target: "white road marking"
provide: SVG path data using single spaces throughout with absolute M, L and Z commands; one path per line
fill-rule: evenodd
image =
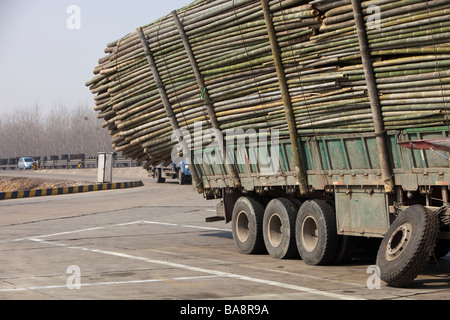
M 119 227 L 140 224 L 147 224 L 171 226 L 187 228 L 193 228 L 203 230 L 231 232 L 231 230 L 222 228 L 209 227 L 152 221 L 136 221 L 125 223 L 108 225 L 100 227 L 88 228 L 37 236 L 30 238 L 24 238 L 13 240 L 18 241 L 28 240 L 35 242 L 43 243 L 55 246 L 110 255 L 130 259 L 177 268 L 190 271 L 211 274 L 205 277 L 226 277 L 278 287 L 337 299 L 350 300 L 364 300 L 359 297 L 329 292 L 306 287 L 262 279 L 236 274 L 197 267 L 165 261 L 130 255 L 122 253 L 97 249 L 93 249 L 75 246 L 43 240 L 43 238 L 65 235 L 83 232 L 100 230 L 113 227 Z M 56 288 L 65 286 L 45 286 L 40 288 Z M 33 288 L 18 288 L 21 290 L 30 290 Z M 5 289 L 0 291 L 11 290 L 15 289 Z M 136 282 L 130 281 L 126 283 L 134 283 Z M 141 280 L 151 282 L 152 280 Z M 104 282 L 104 285 L 109 284 Z M 112 281 L 110 284 L 114 284 Z
M 74 246 L 61 243 L 56 243 L 36 238 L 28 239 L 28 240 L 60 247 L 64 247 L 79 250 L 119 257 L 139 261 L 166 266 L 195 272 L 204 273 L 219 277 L 226 277 L 246 281 L 293 290 L 326 297 L 331 298 L 345 300 L 366 300 L 359 297 L 334 293 L 296 285 L 283 283 L 275 281 L 268 280 L 251 277 L 228 272 L 214 270 L 182 264 L 136 256 L 118 252 L 98 249 L 92 249 L 84 247 Z
M 141 280 L 119 281 L 108 282 L 90 283 L 80 283 L 79 286 L 83 287 L 104 286 L 115 285 L 138 284 L 171 281 L 177 281 L 198 280 L 203 279 L 218 278 L 218 276 L 211 275 L 209 276 L 181 277 L 174 278 L 154 279 Z M 5 289 L 0 289 L 0 292 L 11 292 L 33 290 L 58 289 L 59 288 L 67 288 L 67 284 L 65 285 L 55 285 L 43 286 L 25 287 Z
M 221 228 L 209 227 L 205 227 L 193 225 L 177 224 L 171 223 L 167 223 L 151 221 L 141 221 L 141 223 L 151 224 L 160 225 L 165 225 L 181 227 L 187 228 L 191 228 L 205 230 L 220 231 L 231 232 L 231 230 L 229 229 Z
M 348 285 L 363 288 L 367 288 L 365 284 L 347 282 L 321 277 L 304 274 L 295 273 L 281 270 L 277 270 L 267 269 L 261 267 L 250 265 L 243 265 L 243 267 L 267 271 L 288 275 L 295 277 L 305 278 L 309 279 L 318 280 L 336 283 Z
M 73 230 L 74 231 L 69 231 L 56 233 L 31 237 L 35 239 L 36 239 L 52 237 L 56 236 L 65 235 L 84 232 L 100 230 L 113 227 L 118 227 L 125 226 L 142 223 L 142 221 L 134 221 L 136 222 L 132 222 L 117 224 L 108 225 L 100 227 L 89 228 Z M 13 242 L 20 241 L 28 240 L 32 239 L 29 237 L 25 237 L 27 238 L 21 238 L 12 240 Z
M 204 230 L 218 231 L 231 232 L 231 230 L 223 228 L 206 227 L 191 225 L 187 225 L 172 223 L 161 222 L 151 221 L 133 221 L 135 222 L 122 223 L 118 224 L 114 224 L 98 227 L 88 228 L 56 233 L 32 237 L 33 239 L 37 239 L 46 238 L 57 236 L 66 235 L 77 233 L 92 231 L 100 230 L 113 227 L 119 227 L 140 224 L 149 224 L 171 226 L 189 228 L 199 229 Z M 30 237 L 21 238 L 12 240 L 14 242 L 19 241 L 30 240 Z

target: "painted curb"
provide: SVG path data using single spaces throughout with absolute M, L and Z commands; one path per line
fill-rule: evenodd
M 106 190 L 122 189 L 140 187 L 144 185 L 142 181 L 133 181 L 129 182 L 105 183 L 87 185 L 68 187 L 64 187 L 43 189 L 39 189 L 22 191 L 4 192 L 0 192 L 0 200 L 17 199 L 23 198 L 38 197 L 56 195 L 69 194 L 87 192 Z

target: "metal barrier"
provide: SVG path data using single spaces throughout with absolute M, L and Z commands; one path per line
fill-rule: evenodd
M 87 158 L 82 154 L 73 154 L 69 155 L 65 154 L 60 156 L 31 157 L 36 161 L 35 169 L 39 170 L 46 169 L 70 169 L 97 168 L 98 165 L 97 156 Z M 0 170 L 17 170 L 20 157 L 14 158 L 0 159 Z M 141 165 L 134 160 L 128 159 L 121 157 L 114 157 L 113 166 L 114 168 L 123 167 L 136 167 Z

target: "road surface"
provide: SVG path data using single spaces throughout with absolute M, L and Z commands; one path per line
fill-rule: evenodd
M 158 300 L 162 299 L 193 300 L 201 299 L 226 300 L 319 300 L 398 299 L 439 300 L 450 298 L 450 256 L 445 257 L 437 264 L 429 264 L 410 288 L 392 288 L 381 282 L 379 288 L 372 272 L 373 259 L 363 258 L 346 265 L 321 267 L 307 265 L 298 258 L 290 260 L 276 260 L 267 255 L 240 255 L 235 248 L 229 226 L 221 222 L 205 223 L 205 218 L 215 214 L 215 202 L 206 201 L 192 190 L 192 186 L 181 186 L 176 183 L 156 184 L 148 179 L 144 187 L 77 194 L 0 201 L 0 299 L 133 299 Z

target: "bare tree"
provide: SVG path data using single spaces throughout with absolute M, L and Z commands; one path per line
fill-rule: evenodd
M 108 130 L 101 128 L 101 120 L 97 119 L 95 111 L 84 105 L 80 105 L 70 109 L 61 104 L 55 106 L 49 114 L 44 117 L 38 105 L 37 104 L 31 108 L 16 110 L 12 113 L 4 117 L 0 118 L 0 135 L 1 139 L 0 150 L 0 158 L 8 158 L 26 156 L 46 156 L 78 153 L 82 153 L 88 156 L 95 156 L 99 152 L 106 152 L 113 151 Z

